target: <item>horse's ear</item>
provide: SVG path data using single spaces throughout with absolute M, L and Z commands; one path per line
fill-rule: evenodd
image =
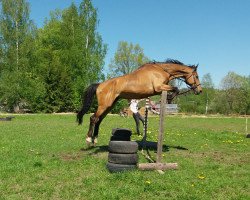
M 198 64 L 194 66 L 194 71 L 197 71 L 197 67 L 198 69 L 199 64 Z

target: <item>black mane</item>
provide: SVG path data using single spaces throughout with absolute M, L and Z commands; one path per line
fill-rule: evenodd
M 163 62 L 159 62 L 154 60 L 151 62 L 149 63 L 158 64 L 156 63 L 163 64 L 177 64 L 187 66 L 191 68 L 196 68 L 196 66 L 194 65 L 186 65 L 179 61 L 174 59 L 167 59 L 167 60 Z
M 183 63 L 177 60 L 173 59 L 168 59 L 163 63 L 167 63 L 174 64 L 185 65 Z

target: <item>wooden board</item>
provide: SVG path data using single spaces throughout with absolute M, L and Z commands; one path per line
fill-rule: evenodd
M 140 163 L 142 164 L 138 164 L 138 168 L 141 170 L 161 170 L 176 169 L 178 168 L 178 164 L 176 163 Z

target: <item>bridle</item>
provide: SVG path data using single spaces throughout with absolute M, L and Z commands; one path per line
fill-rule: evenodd
M 199 86 L 202 84 L 198 83 L 200 84 L 196 84 L 196 80 L 194 76 L 196 76 L 194 74 L 195 70 L 193 71 L 192 72 L 192 73 L 186 78 L 184 82 L 187 84 L 190 89 L 190 90 L 194 90 Z M 194 83 L 190 86 L 187 81 L 192 77 L 193 77 Z
M 194 92 L 196 88 L 202 84 L 198 83 L 200 84 L 196 84 L 196 80 L 194 76 L 195 76 L 194 72 L 197 70 L 195 68 L 190 75 L 186 78 L 185 79 L 182 77 L 176 77 L 168 72 L 170 76 L 174 77 L 172 78 L 174 79 L 178 79 L 184 82 L 185 82 L 188 87 L 188 90 L 178 93 L 174 94 L 171 98 L 172 100 L 175 96 L 185 94 L 193 90 Z M 193 77 L 194 83 L 190 86 L 187 81 L 192 77 Z
M 171 99 L 173 99 L 175 96 L 184 94 L 190 92 L 191 90 L 195 91 L 196 88 L 202 84 L 196 84 L 196 80 L 194 76 L 196 75 L 194 73 L 197 69 L 198 64 L 195 69 L 193 69 L 192 73 L 186 78 L 181 77 L 177 77 L 174 75 L 173 75 L 170 73 L 165 69 L 162 69 L 169 74 L 169 77 L 174 77 L 171 79 L 178 79 L 184 82 L 185 82 L 188 87 L 188 90 L 186 91 L 181 92 L 177 94 L 177 93 L 174 94 Z M 187 82 L 191 77 L 193 77 L 194 83 L 190 86 Z M 158 66 L 160 67 L 159 64 Z

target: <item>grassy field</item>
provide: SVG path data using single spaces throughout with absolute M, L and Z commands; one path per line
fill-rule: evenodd
M 165 144 L 170 147 L 164 150 L 163 162 L 176 162 L 180 165 L 178 170 L 167 171 L 162 175 L 155 171 L 135 171 L 111 174 L 106 169 L 105 165 L 107 161 L 107 147 L 111 133 L 111 129 L 117 127 L 129 128 L 135 131 L 135 125 L 132 117 L 124 118 L 117 116 L 109 116 L 104 120 L 100 130 L 99 142 L 97 148 L 86 149 L 84 140 L 90 115 L 84 117 L 84 123 L 82 127 L 76 124 L 74 115 L 18 115 L 10 122 L 0 122 L 0 199 L 81 199 L 85 200 L 92 199 L 134 199 L 179 199 L 184 200 L 205 199 L 226 199 L 250 199 L 250 160 L 249 147 L 250 139 L 245 138 L 245 118 L 215 118 L 193 117 L 166 117 Z M 156 141 L 159 121 L 158 117 L 150 117 L 149 122 L 149 140 Z M 146 162 L 145 158 L 139 153 L 141 162 Z M 139 136 L 133 135 L 132 140 L 139 140 Z M 155 156 L 155 152 L 151 151 L 152 155 Z

